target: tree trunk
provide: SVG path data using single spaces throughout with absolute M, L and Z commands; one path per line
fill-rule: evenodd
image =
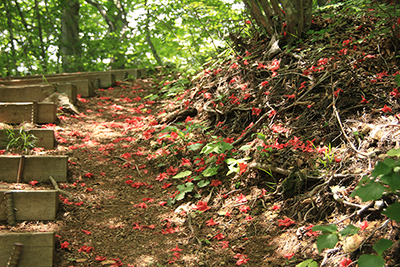
M 312 0 L 243 0 L 250 14 L 260 28 L 266 31 L 267 34 L 271 37 L 276 34 L 290 46 L 295 39 L 300 39 L 302 34 L 307 31 L 311 27 L 312 4 Z
M 35 10 L 39 34 L 40 45 L 41 51 L 41 56 L 42 60 L 41 61 L 42 67 L 44 72 L 47 72 L 47 62 L 46 57 L 45 46 L 43 42 L 43 37 L 42 33 L 41 20 L 38 6 L 38 2 L 39 1 L 35 0 Z
M 8 29 L 10 41 L 9 40 L 11 52 L 11 58 L 12 59 L 8 60 L 12 62 L 12 65 L 7 66 L 7 73 L 8 75 L 12 75 L 13 71 L 17 76 L 19 73 L 17 68 L 16 59 L 16 51 L 14 42 L 15 42 L 13 31 L 13 26 L 11 14 L 10 10 L 11 4 L 8 0 L 6 0 L 5 5 L 5 7 L 7 18 Z
M 61 33 L 60 44 L 59 46 L 62 59 L 62 67 L 64 72 L 71 72 L 82 71 L 82 67 L 80 63 L 81 52 L 82 50 L 79 35 L 79 11 L 80 7 L 79 0 L 67 0 L 63 1 L 63 5 L 64 3 L 61 21 Z
M 151 34 L 149 29 L 149 25 L 150 17 L 151 16 L 149 10 L 147 10 L 147 16 L 145 28 L 146 36 L 146 40 L 151 50 L 151 51 L 159 66 L 163 66 L 163 63 L 156 50 L 154 45 L 151 40 Z M 146 2 L 145 5 L 147 4 Z
M 102 5 L 94 1 L 90 0 L 84 0 L 88 3 L 97 9 L 104 19 L 108 26 L 108 32 L 113 34 L 115 41 L 118 45 L 125 37 L 125 33 L 129 23 L 126 19 L 126 13 L 123 5 L 121 1 L 108 1 L 108 8 L 112 7 L 112 10 L 117 10 L 117 12 L 111 11 L 113 12 L 106 11 Z M 125 69 L 125 51 L 119 46 L 114 49 L 116 50 L 110 51 L 113 57 L 109 59 L 111 63 L 110 65 L 111 69 Z M 120 36 L 118 39 L 114 36 Z

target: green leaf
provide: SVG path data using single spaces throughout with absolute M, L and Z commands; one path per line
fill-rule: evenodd
M 187 146 L 187 149 L 191 151 L 194 151 L 201 148 L 203 145 L 204 144 L 197 143 L 192 145 Z
M 181 192 L 191 192 L 194 188 L 194 184 L 190 182 L 183 184 L 177 186 L 178 191 Z
M 329 224 L 331 225 L 322 226 L 324 225 L 319 225 L 312 227 L 312 230 L 315 231 L 322 231 L 324 233 L 335 233 L 337 230 L 337 226 L 334 224 Z
M 246 145 L 242 146 L 239 150 L 244 151 L 251 149 L 252 145 Z
M 396 165 L 396 161 L 394 159 L 390 158 L 386 158 L 382 161 L 391 168 L 392 168 Z
M 381 161 L 379 161 L 376 165 L 373 171 L 372 170 L 371 176 L 376 177 L 380 175 L 384 175 L 389 173 L 391 172 L 391 168 L 388 165 Z
M 370 266 L 377 267 L 383 267 L 385 264 L 385 262 L 382 257 L 375 255 L 367 254 L 363 254 L 365 255 L 361 255 L 358 260 L 358 266 L 361 267 L 372 267 Z
M 390 240 L 383 238 L 382 238 L 378 240 L 373 247 L 373 249 L 377 252 L 380 257 L 384 251 L 392 246 L 393 242 Z
M 224 161 L 229 165 L 230 165 L 234 164 L 238 162 L 236 159 L 232 158 L 229 158 Z
M 217 174 L 218 172 L 219 167 L 217 166 L 215 167 L 209 167 L 202 172 L 202 175 L 205 177 L 209 177 Z
M 176 179 L 186 177 L 190 175 L 191 175 L 192 172 L 188 170 L 186 171 L 184 171 L 179 173 L 172 177 L 172 178 Z
M 318 263 L 316 262 L 312 259 L 308 259 L 304 261 L 303 262 L 296 265 L 296 267 L 318 267 Z
M 355 227 L 356 226 L 349 224 L 351 225 L 346 226 L 346 228 L 345 228 L 341 231 L 338 233 L 341 234 L 343 236 L 352 235 L 357 234 L 359 230 L 359 228 Z
M 211 181 L 205 180 L 203 180 L 199 182 L 198 183 L 197 185 L 201 188 L 206 186 L 211 183 L 209 182 Z
M 227 151 L 232 149 L 233 147 L 234 146 L 230 144 L 225 142 L 220 142 L 221 146 L 221 150 L 223 150 L 219 153 L 223 153 Z
M 390 186 L 391 190 L 394 192 L 398 189 L 400 189 L 400 174 L 391 172 L 389 174 L 383 175 L 380 179 L 382 182 Z
M 398 149 L 392 149 L 387 152 L 387 155 L 390 156 L 394 156 L 399 157 L 400 155 L 400 148 Z M 400 75 L 398 75 L 399 76 L 400 78 Z
M 326 234 L 318 236 L 317 241 L 317 247 L 319 252 L 326 248 L 334 248 L 339 240 L 339 235 L 335 233 L 336 234 Z
M 400 75 L 396 75 L 394 79 L 398 87 L 399 85 L 400 87 Z
M 202 149 L 200 153 L 203 154 L 208 154 L 212 152 L 214 152 L 218 153 L 217 150 L 218 152 L 218 147 L 216 143 L 210 143 L 206 145 L 202 148 Z
M 184 199 L 186 192 L 181 192 L 175 196 L 174 200 L 177 201 Z
M 264 140 L 265 142 L 266 139 L 264 134 L 260 133 L 256 133 L 251 136 L 257 135 L 259 139 Z
M 400 222 L 400 202 L 395 202 L 386 208 L 386 210 L 381 213 L 385 215 L 389 218 L 398 222 Z
M 361 198 L 363 202 L 366 202 L 370 200 L 376 200 L 381 198 L 386 189 L 384 186 L 379 183 L 373 182 L 369 182 L 368 184 L 361 186 L 357 186 L 353 193 L 351 194 L 352 196 L 357 195 Z

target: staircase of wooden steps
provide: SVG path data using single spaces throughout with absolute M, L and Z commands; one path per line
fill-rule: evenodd
M 58 188 L 57 182 L 67 182 L 67 171 L 68 157 L 64 155 L 59 156 L 37 155 L 0 155 L 0 266 L 13 266 L 48 267 L 53 266 L 55 254 L 55 231 L 39 232 L 17 232 L 13 230 L 13 226 L 20 222 L 29 221 L 55 221 L 57 216 L 60 194 L 67 194 Z M 33 135 L 36 140 L 35 146 L 53 150 L 56 146 L 53 129 L 40 128 L 40 124 L 56 123 L 58 106 L 61 103 L 48 102 L 52 95 L 58 93 L 67 96 L 71 105 L 75 105 L 79 97 L 91 97 L 95 95 L 95 88 L 107 88 L 115 85 L 116 81 L 131 78 L 138 78 L 146 75 L 146 69 L 128 69 L 124 70 L 113 70 L 101 72 L 69 73 L 14 77 L 0 80 L 0 151 L 6 149 L 10 141 L 10 136 L 14 139 Z M 55 190 L 24 190 L 24 185 L 33 181 L 43 183 L 51 183 Z M 25 129 L 8 128 L 8 124 L 22 124 L 27 123 L 35 128 Z M 13 188 L 9 185 L 22 185 L 17 187 L 22 189 Z

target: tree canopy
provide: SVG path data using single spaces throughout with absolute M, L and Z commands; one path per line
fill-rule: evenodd
M 132 68 L 148 66 L 156 64 L 192 64 L 204 62 L 208 52 L 217 50 L 229 32 L 244 24 L 244 16 L 243 9 L 233 8 L 242 2 L 237 0 L 229 1 L 212 0 L 204 1 L 179 1 L 167 0 L 163 1 L 85 0 L 42 1 L 32 0 L 25 1 L 5 0 L 0 6 L 7 16 L 0 17 L 0 52 L 0 76 L 53 72 L 87 70 L 85 71 L 103 70 L 110 68 Z

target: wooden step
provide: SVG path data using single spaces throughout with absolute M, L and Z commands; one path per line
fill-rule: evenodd
M 67 168 L 68 160 L 67 156 L 30 156 L 24 156 L 24 162 L 22 170 L 21 178 L 20 182 L 28 183 L 29 182 L 35 180 L 39 182 L 50 183 L 49 176 L 53 177 L 55 181 L 60 182 L 67 182 Z M 21 159 L 21 156 L 6 156 L 2 155 L 0 158 L 0 181 L 9 183 L 13 183 L 17 182 L 18 173 Z
M 25 266 L 34 267 L 52 267 L 54 263 L 55 247 L 55 232 L 31 232 L 29 233 L 0 233 L 0 266 L 7 266 L 10 256 L 13 252 L 15 243 L 19 243 L 23 245 L 22 252 L 19 257 L 18 266 L 25 267 Z
M 75 105 L 77 101 L 77 86 L 71 83 L 64 82 L 64 83 L 47 84 L 43 85 L 42 84 L 14 86 L 0 86 L 0 98 L 1 102 L 32 102 L 34 101 L 41 102 L 52 93 L 57 92 L 66 94 L 71 100 Z
M 39 84 L 43 84 L 65 82 L 69 82 L 74 83 L 74 81 L 87 79 L 93 81 L 96 88 L 106 88 L 115 85 L 115 75 L 111 73 L 104 72 L 98 73 L 95 72 L 91 73 L 75 73 L 57 74 L 45 75 L 25 76 L 20 77 L 17 79 L 14 78 L 7 80 L 0 81 L 0 84 L 7 85 L 22 85 Z
M 0 122 L 11 124 L 27 122 L 43 124 L 44 123 L 55 123 L 57 118 L 56 115 L 57 108 L 54 103 L 40 102 L 41 103 L 33 102 L 14 102 L 8 103 L 0 102 Z
M 43 220 L 55 220 L 56 218 L 58 206 L 59 194 L 58 190 L 6 190 L 0 189 L 0 221 L 7 221 L 6 205 L 4 195 L 6 192 L 11 195 L 14 211 L 15 221 Z
M 42 85 L 39 84 L 35 85 L 24 85 L 18 86 L 20 85 L 6 86 L 0 86 L 0 102 L 30 102 L 34 101 L 41 102 L 47 97 L 55 91 L 54 85 L 48 84 Z
M 27 130 L 22 130 L 24 131 L 26 136 L 31 135 L 33 135 L 35 139 L 36 137 L 35 147 L 42 147 L 46 149 L 53 149 L 55 146 L 54 130 L 52 129 L 29 129 Z M 17 138 L 21 136 L 20 131 L 19 129 L 15 129 L 9 130 L 2 129 L 1 131 L 0 129 L 0 149 L 5 149 L 10 140 L 8 139 L 9 133 L 6 132 L 11 130 L 14 137 L 15 138 Z
M 43 75 L 46 77 L 57 77 L 64 76 L 77 75 L 98 74 L 102 75 L 105 74 L 110 73 L 115 75 L 115 80 L 119 80 L 120 81 L 125 80 L 128 76 L 132 76 L 133 78 L 137 78 L 141 77 L 146 69 L 117 69 L 113 70 L 104 71 L 82 72 L 69 73 L 47 74 Z M 10 78 L 12 79 L 23 79 L 40 78 L 43 76 L 41 75 L 28 75 L 24 76 L 16 76 Z

